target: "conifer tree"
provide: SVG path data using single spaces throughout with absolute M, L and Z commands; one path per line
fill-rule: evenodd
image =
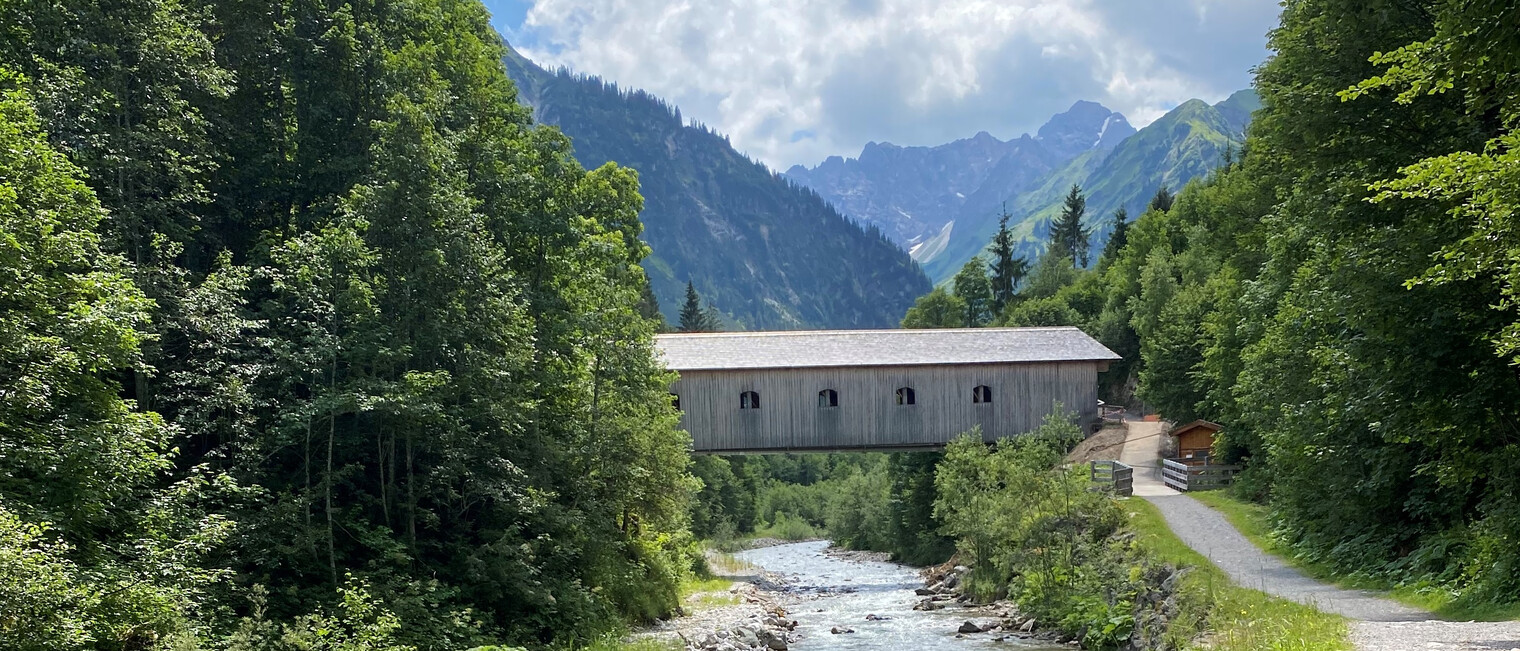
M 1075 266 L 1086 267 L 1089 261 L 1089 239 L 1092 232 L 1082 224 L 1086 208 L 1086 200 L 1079 185 L 1074 184 L 1067 195 L 1060 215 L 1051 227 L 1051 250 L 1072 260 Z
M 710 332 L 716 329 L 716 321 L 713 317 L 711 307 L 704 309 L 701 299 L 694 287 L 693 283 L 689 281 L 687 286 L 685 302 L 680 312 L 678 328 L 680 332 Z
M 1127 232 L 1129 225 L 1127 219 L 1127 210 L 1122 206 L 1115 211 L 1113 228 L 1100 259 L 1105 260 L 1113 260 L 1127 243 Z
M 1164 184 L 1156 192 L 1149 204 L 1148 209 L 1162 212 L 1166 212 L 1170 210 L 1174 200 L 1174 196 Z
M 993 259 L 990 266 L 994 313 L 1001 313 L 1004 308 L 1014 300 L 1016 290 L 1029 268 L 1028 260 L 1022 257 L 1015 258 L 1013 237 L 1008 227 L 1010 217 L 1005 208 L 999 219 L 999 230 L 993 239 L 992 250 Z

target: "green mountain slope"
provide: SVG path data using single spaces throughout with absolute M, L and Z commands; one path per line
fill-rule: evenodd
M 622 92 L 614 85 L 563 70 L 550 73 L 512 51 L 506 60 L 508 71 L 540 122 L 556 125 L 573 140 L 576 158 L 589 169 L 610 160 L 638 170 L 645 206 L 641 216 L 645 229 L 643 236 L 654 252 L 644 263 L 666 319 L 673 319 L 688 280 L 737 327 L 748 329 L 893 327 L 917 296 L 930 290 L 928 279 L 904 251 L 873 228 L 867 230 L 842 216 L 814 192 L 798 186 L 734 150 L 725 137 L 698 125 L 683 125 L 679 111 L 643 91 Z
M 1183 103 L 1110 150 L 1090 150 L 1047 174 L 1034 189 L 1005 199 L 1020 242 L 1021 254 L 1035 255 L 1042 251 L 1050 220 L 1058 214 L 1062 200 L 1073 183 L 1081 185 L 1087 194 L 1087 223 L 1094 227 L 1094 249 L 1102 248 L 1113 212 L 1122 205 L 1136 218 L 1160 185 L 1176 190 L 1223 164 L 1227 149 L 1240 149 L 1249 115 L 1261 104 L 1253 91 L 1241 91 L 1213 106 L 1196 99 Z M 997 229 L 998 211 L 982 208 L 959 215 L 943 248 L 931 257 L 920 256 L 919 261 L 937 283 L 954 275 L 966 261 L 984 249 Z

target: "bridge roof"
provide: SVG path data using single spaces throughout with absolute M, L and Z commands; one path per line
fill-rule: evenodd
M 792 331 L 661 334 L 655 340 L 667 366 L 675 371 L 874 366 L 942 365 L 1117 360 L 1121 358 L 1076 327 L 1047 327 L 1039 328 L 1004 328 Z

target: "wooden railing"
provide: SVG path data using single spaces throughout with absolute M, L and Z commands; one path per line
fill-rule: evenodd
M 1180 491 L 1203 490 L 1223 487 L 1229 484 L 1240 467 L 1233 465 L 1216 465 L 1207 463 L 1207 459 L 1190 459 L 1186 460 L 1164 459 L 1162 463 L 1162 477 L 1164 485 Z
M 1122 422 L 1125 417 L 1125 407 L 1118 405 L 1110 405 L 1104 404 L 1099 407 L 1100 420 L 1111 422 Z
M 1092 481 L 1117 495 L 1127 497 L 1133 495 L 1133 470 L 1131 466 L 1115 460 L 1095 460 L 1090 462 L 1090 476 Z

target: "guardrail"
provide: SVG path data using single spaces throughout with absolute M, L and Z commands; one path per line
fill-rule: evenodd
M 1109 422 L 1122 422 L 1125 418 L 1126 409 L 1122 406 L 1116 405 L 1108 405 L 1100 405 L 1099 410 L 1100 419 Z
M 1235 465 L 1215 465 L 1204 463 L 1188 463 L 1175 459 L 1164 459 L 1162 463 L 1162 480 L 1165 485 L 1179 491 L 1204 490 L 1223 487 L 1229 484 L 1240 467 Z
M 1133 467 L 1115 460 L 1095 460 L 1090 462 L 1090 476 L 1092 481 L 1117 495 L 1127 497 L 1133 495 Z

